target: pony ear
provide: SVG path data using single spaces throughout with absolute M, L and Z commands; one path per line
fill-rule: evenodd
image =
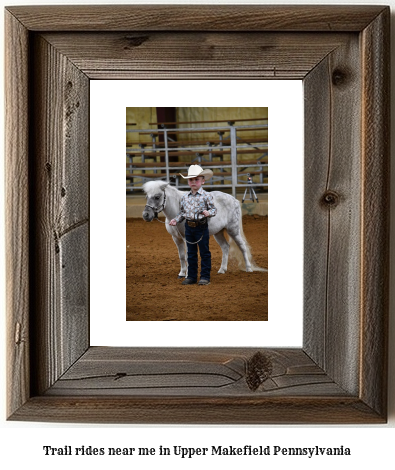
M 161 183 L 160 188 L 162 190 L 163 192 L 170 183 L 168 182 L 166 182 L 162 184 Z

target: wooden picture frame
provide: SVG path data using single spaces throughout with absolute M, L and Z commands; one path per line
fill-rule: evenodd
M 6 159 L 7 273 L 7 415 L 9 420 L 114 423 L 337 423 L 385 423 L 387 418 L 387 347 L 389 243 L 389 7 L 374 6 L 165 6 L 68 6 L 10 7 L 6 8 Z M 305 190 L 304 335 L 302 348 L 127 348 L 89 347 L 89 82 L 94 79 L 127 79 L 303 79 L 305 97 Z

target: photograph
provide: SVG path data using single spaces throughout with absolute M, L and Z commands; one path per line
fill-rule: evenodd
M 138 108 L 126 107 L 126 320 L 134 321 L 268 321 L 268 107 L 150 107 Z
M 5 8 L 5 192 L 5 315 L 3 428 L 69 426 L 69 439 L 49 433 L 25 444 L 31 461 L 40 454 L 52 468 L 55 449 L 71 445 L 74 460 L 103 451 L 103 461 L 118 454 L 115 434 L 100 431 L 100 427 L 147 427 L 145 433 L 123 434 L 122 443 L 141 450 L 141 460 L 150 448 L 160 460 L 170 451 L 172 459 L 209 449 L 216 460 L 239 448 L 248 463 L 257 464 L 249 449 L 258 449 L 259 456 L 305 458 L 336 455 L 338 465 L 362 460 L 366 445 L 352 438 L 347 426 L 384 432 L 393 426 L 393 293 L 390 288 L 391 256 L 390 218 L 390 8 L 379 5 L 124 5 L 72 5 L 12 6 Z M 181 435 L 150 441 L 150 426 L 176 427 Z M 91 328 L 97 320 L 104 334 L 114 325 L 118 343 L 109 335 L 94 339 Z M 189 445 L 182 427 L 199 427 L 199 439 Z M 291 82 L 301 111 L 293 106 L 283 90 Z M 296 427 L 331 428 L 329 434 L 295 432 Z M 246 437 L 237 427 L 269 429 Z M 268 158 L 269 120 L 271 153 L 270 194 L 270 227 Z M 390 450 L 377 447 L 370 461 Z M 273 339 L 273 326 L 277 324 L 282 342 Z M 97 426 L 97 435 L 84 432 L 83 427 Z M 72 435 L 72 426 L 81 426 L 82 433 Z M 297 329 L 297 341 L 287 338 Z M 230 431 L 218 434 L 215 425 Z M 237 263 L 232 246 L 242 257 Z M 119 102 L 114 96 L 124 87 Z M 207 99 L 208 90 L 216 99 Z M 126 196 L 124 187 L 126 156 Z

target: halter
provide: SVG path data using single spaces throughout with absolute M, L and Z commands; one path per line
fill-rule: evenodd
M 164 194 L 163 202 L 162 205 L 157 208 L 152 206 L 148 204 L 145 205 L 145 207 L 147 207 L 151 208 L 154 212 L 154 218 L 158 219 L 158 214 L 164 210 L 165 209 L 166 201 L 166 194 L 165 190 L 163 190 Z

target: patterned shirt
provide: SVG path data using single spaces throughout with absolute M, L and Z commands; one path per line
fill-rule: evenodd
M 180 206 L 180 210 L 179 214 L 175 218 L 176 222 L 178 223 L 184 220 L 185 218 L 189 220 L 203 219 L 205 216 L 201 213 L 205 210 L 210 212 L 210 217 L 216 216 L 217 210 L 215 207 L 212 195 L 203 190 L 203 188 L 200 188 L 195 195 L 191 191 L 184 195 L 181 200 Z

